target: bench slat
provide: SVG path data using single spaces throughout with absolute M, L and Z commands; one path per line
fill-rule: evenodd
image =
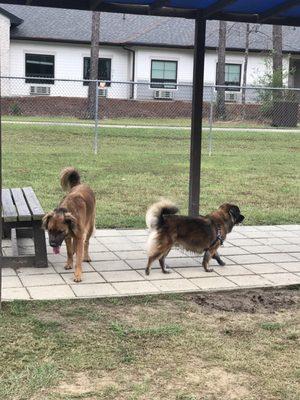
M 8 222 L 17 221 L 17 217 L 18 217 L 17 211 L 12 199 L 11 194 L 9 189 L 2 189 L 2 216 L 3 220 Z
M 28 205 L 32 215 L 33 220 L 41 220 L 42 218 L 45 214 L 42 208 L 40 203 L 31 187 L 26 187 L 22 189 Z
M 20 188 L 15 188 L 11 189 L 12 196 L 17 210 L 18 216 L 18 220 L 21 221 L 30 221 L 32 220 L 32 216 L 30 211 L 28 207 L 22 191 Z

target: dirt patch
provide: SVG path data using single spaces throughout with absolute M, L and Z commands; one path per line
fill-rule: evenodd
M 210 293 L 193 295 L 192 297 L 193 301 L 201 307 L 205 311 L 214 311 L 212 310 L 221 311 L 234 312 L 257 313 L 272 313 L 284 309 L 298 308 L 300 304 L 300 288 L 296 288 L 294 289 L 263 290 L 257 289 L 253 290 L 219 293 Z

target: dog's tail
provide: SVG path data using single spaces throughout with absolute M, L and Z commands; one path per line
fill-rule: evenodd
M 79 184 L 80 184 L 80 177 L 79 173 L 75 168 L 71 167 L 67 167 L 61 171 L 60 178 L 60 180 L 61 186 L 64 191 L 69 191 L 75 186 Z
M 146 224 L 149 229 L 156 229 L 160 228 L 163 224 L 164 222 L 163 215 L 172 214 L 176 214 L 179 210 L 175 204 L 170 201 L 166 199 L 163 199 L 158 202 L 154 203 L 153 205 L 148 208 L 146 215 Z

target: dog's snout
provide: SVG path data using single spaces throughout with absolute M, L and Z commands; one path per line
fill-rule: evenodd
M 52 247 L 56 247 L 56 245 L 57 245 L 55 241 L 51 240 L 53 241 L 50 241 L 50 246 Z

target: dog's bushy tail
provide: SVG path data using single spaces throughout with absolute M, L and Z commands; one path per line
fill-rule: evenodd
M 160 201 L 155 203 L 151 206 L 149 208 L 147 211 L 146 216 L 146 224 L 149 229 L 157 229 L 159 228 L 164 224 L 163 215 L 172 214 L 176 214 L 179 210 L 177 206 L 169 200 L 165 199 L 161 199 Z
M 75 186 L 79 184 L 80 184 L 80 175 L 78 171 L 75 168 L 71 167 L 67 167 L 61 171 L 60 177 L 60 181 L 62 189 L 65 191 L 69 191 Z

